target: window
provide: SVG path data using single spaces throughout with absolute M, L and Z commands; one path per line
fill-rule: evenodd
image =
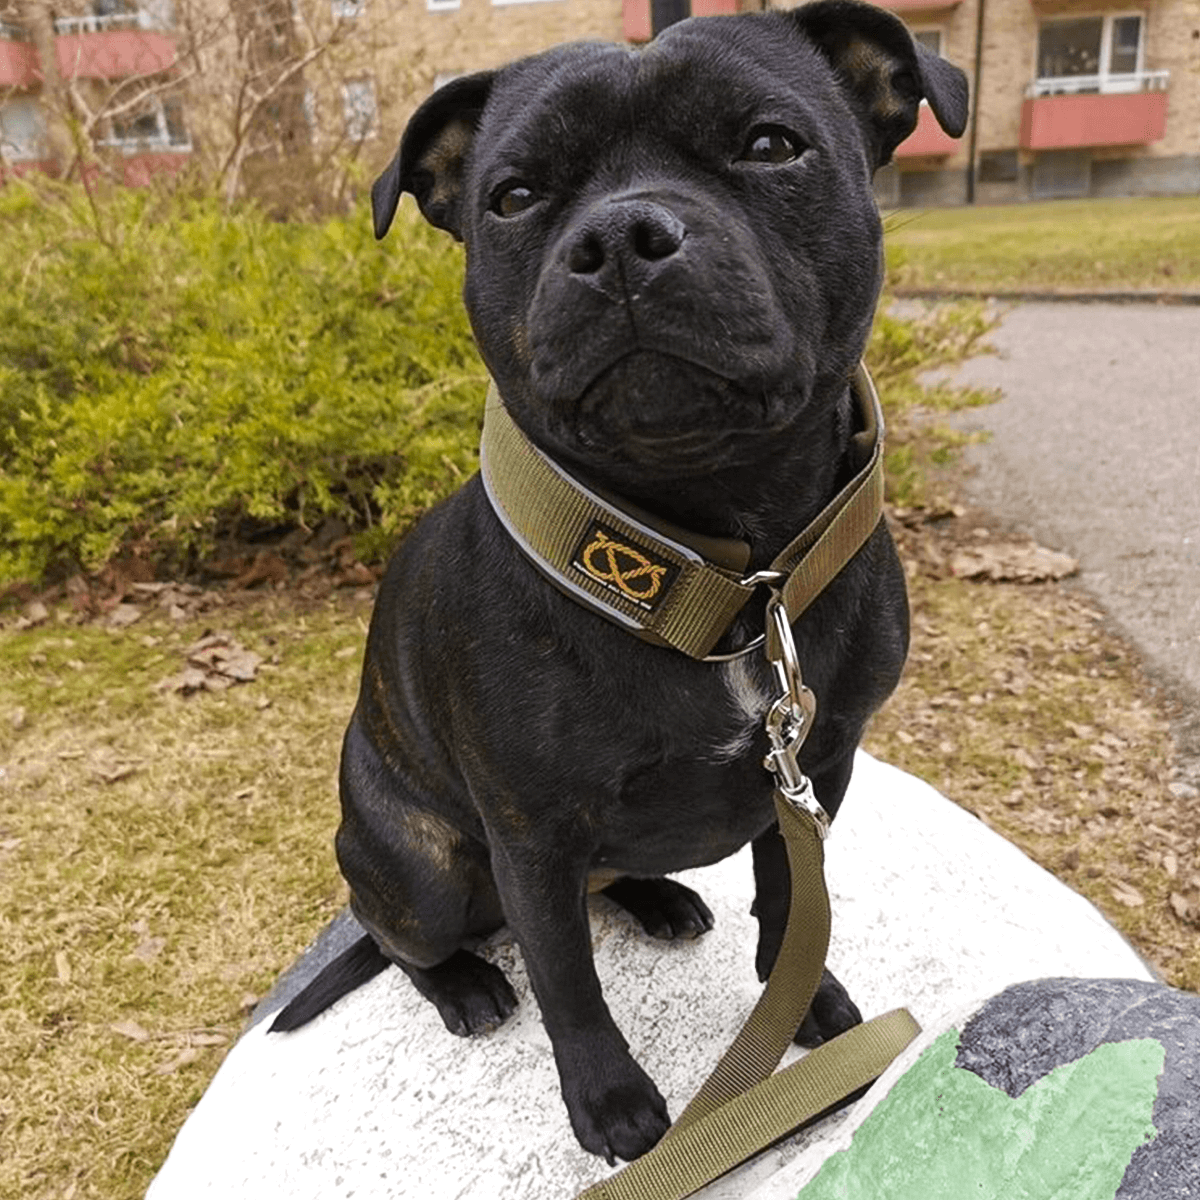
M 179 99 L 153 96 L 137 107 L 107 121 L 107 135 L 97 141 L 99 145 L 134 152 L 149 149 L 191 150 L 191 144 L 184 119 L 182 103 Z
M 1124 14 L 1046 21 L 1039 29 L 1037 63 L 1037 94 L 1138 91 L 1152 82 L 1142 70 L 1143 17 L 1139 14 Z
M 31 160 L 42 157 L 44 150 L 45 120 L 37 100 L 31 97 L 23 97 L 10 100 L 0 105 L 0 159 L 11 161 Z
M 911 30 L 913 40 L 934 54 L 941 56 L 942 32 L 940 28 L 926 28 Z
M 362 15 L 365 9 L 365 0 L 331 0 L 331 14 L 334 20 L 353 20 Z
M 359 142 L 374 136 L 377 131 L 377 106 L 374 80 L 369 79 L 348 81 L 342 85 L 344 121 L 346 134 L 351 140 Z

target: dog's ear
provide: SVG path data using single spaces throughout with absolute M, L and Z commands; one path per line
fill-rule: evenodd
M 920 100 L 926 98 L 943 131 L 958 138 L 966 127 L 969 93 L 966 75 L 959 69 L 915 42 L 900 19 L 880 8 L 853 0 L 818 0 L 788 13 L 804 35 L 820 49 L 843 81 L 860 110 L 865 114 L 876 152 L 875 167 L 888 163 L 896 147 L 916 128 Z
M 496 73 L 491 71 L 456 78 L 435 91 L 412 116 L 393 160 L 375 182 L 371 192 L 375 237 L 381 240 L 390 228 L 402 192 L 409 191 L 416 197 L 421 212 L 429 222 L 461 240 L 461 199 L 465 161 Z

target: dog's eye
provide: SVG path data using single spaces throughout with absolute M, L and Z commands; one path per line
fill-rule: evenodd
M 491 205 L 492 211 L 502 217 L 513 217 L 532 206 L 538 198 L 530 188 L 518 183 L 511 183 L 503 186 L 494 194 Z
M 801 150 L 799 139 L 782 127 L 773 125 L 761 125 L 751 130 L 740 158 L 743 161 L 756 163 L 781 164 L 793 161 L 799 157 Z

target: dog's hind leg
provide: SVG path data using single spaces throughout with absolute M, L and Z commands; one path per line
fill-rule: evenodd
M 635 917 L 650 936 L 666 940 L 695 938 L 712 929 L 714 922 L 713 915 L 701 897 L 691 889 L 671 879 L 623 876 L 602 889 L 603 893 Z
M 428 968 L 418 968 L 400 961 L 395 964 L 405 972 L 419 992 L 434 1004 L 448 1030 L 459 1036 L 470 1036 L 491 1031 L 504 1022 L 517 1006 L 517 997 L 503 972 L 493 964 L 468 951 L 460 949 L 445 961 Z

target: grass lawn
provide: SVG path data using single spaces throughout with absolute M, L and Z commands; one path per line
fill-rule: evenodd
M 887 249 L 891 281 L 897 287 L 1016 291 L 1031 289 L 1141 290 L 1145 289 L 1200 290 L 1200 196 L 1106 200 L 1056 201 L 1024 204 L 899 211 L 887 217 Z
M 332 854 L 339 741 L 352 706 L 371 597 L 363 593 L 309 600 L 294 591 L 259 592 L 252 598 L 193 594 L 177 611 L 142 600 L 142 616 L 131 623 L 81 619 L 67 590 L 50 596 L 31 624 L 17 609 L 0 610 L 0 1196 L 25 1200 L 137 1200 L 216 1069 L 254 1001 L 332 915 L 346 896 Z M 1133 657 L 1105 632 L 1103 618 L 1066 587 L 971 584 L 914 570 L 914 649 L 904 686 L 876 722 L 867 747 L 900 766 L 923 775 L 1098 903 L 1175 984 L 1200 989 L 1200 960 L 1191 906 L 1200 913 L 1200 862 L 1194 856 L 1195 832 L 1171 806 L 1168 781 L 1173 756 L 1165 720 Z M 1014 206 L 899 215 L 888 236 L 894 281 L 944 286 L 1200 286 L 1200 200 Z M 981 304 L 934 317 L 923 333 L 882 320 L 876 345 L 898 367 L 880 375 L 892 427 L 892 498 L 919 509 L 928 465 L 938 465 L 951 444 L 912 415 L 911 403 L 929 413 L 981 397 L 955 397 L 945 388 L 916 400 L 912 376 L 923 363 L 950 362 L 978 348 Z M 253 680 L 189 695 L 159 685 L 182 672 L 211 629 L 262 658 Z M 1189 828 L 1191 852 L 1169 835 Z

